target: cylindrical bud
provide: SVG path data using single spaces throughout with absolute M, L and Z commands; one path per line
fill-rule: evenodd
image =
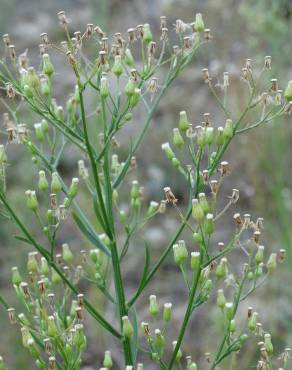
M 159 311 L 156 295 L 150 295 L 149 300 L 149 314 L 154 317 L 158 315 Z

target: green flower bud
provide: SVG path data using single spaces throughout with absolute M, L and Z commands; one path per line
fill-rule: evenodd
M 245 334 L 242 334 L 239 338 L 240 341 L 243 345 L 244 341 L 245 343 L 248 338 L 248 335 L 244 333 Z
M 227 259 L 224 257 L 223 257 L 218 265 L 216 269 L 216 276 L 218 279 L 223 278 L 227 275 Z
M 274 272 L 277 266 L 277 254 L 275 253 L 271 253 L 271 254 L 266 264 L 267 269 L 269 273 Z
M 131 196 L 131 198 L 135 199 L 140 197 L 140 191 L 139 184 L 137 180 L 134 180 L 133 182 L 132 180 Z
M 124 117 L 125 121 L 127 122 L 132 120 L 133 114 L 130 112 L 128 112 Z
M 163 143 L 161 146 L 162 149 L 165 153 L 168 159 L 171 160 L 176 157 L 175 156 L 175 155 L 170 146 L 169 143 Z
M 199 244 L 203 241 L 202 235 L 199 233 L 196 232 L 192 234 L 192 237 L 195 242 Z
M 40 268 L 41 273 L 45 276 L 48 276 L 49 272 L 49 266 L 47 260 L 43 257 L 41 257 L 41 261 Z
M 78 178 L 73 178 L 70 186 L 68 192 L 68 196 L 71 198 L 75 198 L 75 196 L 76 196 L 78 192 L 78 188 L 79 180 Z
M 210 236 L 214 231 L 214 218 L 213 214 L 209 213 L 206 215 L 205 230 L 206 234 Z
M 135 81 L 130 77 L 126 85 L 125 86 L 125 90 L 124 88 L 125 94 L 129 97 L 127 98 L 131 98 L 134 95 L 135 91 L 135 86 L 136 88 Z
M 47 97 L 50 95 L 51 89 L 46 76 L 42 75 L 40 78 L 40 86 L 41 94 Z
M 141 97 L 141 89 L 137 88 L 136 89 L 135 87 L 134 92 L 130 99 L 130 104 L 131 108 L 135 107 L 139 102 Z
M 257 312 L 253 312 L 251 316 L 248 320 L 248 327 L 250 331 L 254 332 L 256 329 L 257 320 L 258 314 Z
M 200 265 L 200 252 L 191 252 L 191 269 L 195 271 L 197 271 L 199 269 Z
M 217 130 L 216 140 L 216 144 L 219 146 L 223 145 L 225 141 L 224 132 L 224 131 L 223 127 L 218 127 Z
M 264 335 L 264 347 L 265 347 L 268 354 L 271 355 L 273 354 L 273 345 L 271 339 L 271 335 L 267 333 L 267 334 Z
M 100 81 L 100 94 L 102 98 L 107 98 L 109 95 L 109 84 L 108 80 L 107 75 L 106 73 L 103 73 L 101 78 Z
M 227 119 L 223 130 L 223 135 L 225 140 L 228 140 L 232 138 L 233 136 L 233 121 L 231 119 Z
M 228 328 L 230 333 L 234 333 L 236 330 L 236 323 L 234 319 L 233 319 L 229 322 L 229 326 Z
M 232 302 L 228 302 L 226 303 L 225 304 L 225 314 L 228 321 L 231 321 L 233 319 L 234 311 L 234 306 Z
M 119 214 L 121 223 L 124 224 L 126 222 L 127 218 L 126 212 L 122 210 L 119 212 Z
M 189 129 L 190 125 L 186 112 L 187 111 L 181 111 L 179 114 L 180 118 L 179 116 L 179 128 L 181 132 L 185 132 Z
M 183 354 L 182 353 L 181 349 L 179 347 L 179 349 L 176 356 L 176 360 L 178 363 L 181 359 Z M 174 350 L 177 344 L 177 341 L 173 341 L 172 344 L 173 350 Z
M 32 252 L 28 254 L 27 268 L 28 272 L 32 272 L 33 273 L 37 272 L 38 264 L 36 259 L 35 252 Z
M 71 204 L 72 199 L 70 199 L 67 197 L 65 197 L 63 203 L 65 208 L 69 208 Z
M 128 48 L 126 48 L 124 55 L 124 60 L 127 65 L 131 67 L 133 67 L 135 63 L 130 49 Z
M 43 54 L 43 73 L 49 77 L 51 77 L 54 72 L 54 67 L 52 63 L 51 62 L 50 57 L 47 53 Z
M 188 370 L 198 370 L 198 368 L 195 362 L 193 362 L 188 366 Z
M 81 349 L 85 348 L 86 346 L 86 337 L 84 334 L 84 329 L 82 324 L 76 324 L 74 328 L 75 328 L 75 334 L 73 338 L 73 341 L 76 346 Z
M 122 75 L 123 71 L 122 63 L 121 61 L 121 57 L 120 55 L 116 55 L 115 58 L 114 63 L 112 69 L 112 71 L 116 76 L 118 78 Z
M 55 323 L 55 319 L 54 316 L 48 316 L 47 321 L 47 331 L 49 336 L 55 338 L 59 335 L 58 334 L 57 328 Z
M 24 325 L 27 326 L 31 325 L 30 324 L 29 320 L 27 318 L 24 313 L 20 313 L 18 316 L 19 321 Z
M 186 247 L 185 242 L 182 240 L 178 241 L 178 244 L 173 245 L 174 260 L 177 265 L 182 265 L 188 258 L 188 251 Z
M 225 292 L 221 289 L 220 288 L 217 292 L 217 298 L 216 303 L 218 307 L 222 309 L 224 308 L 226 303 L 226 299 L 224 293 Z
M 122 319 L 123 326 L 122 331 L 124 337 L 128 339 L 131 339 L 133 335 L 134 331 L 133 327 L 130 321 L 128 316 L 123 316 Z
M 51 271 L 51 280 L 53 284 L 58 284 L 62 282 L 62 279 L 60 275 L 53 269 Z
M 40 353 L 36 344 L 33 338 L 29 338 L 27 342 L 27 345 L 29 350 L 31 354 L 34 359 L 39 359 L 40 357 Z
M 147 42 L 145 43 L 150 43 L 153 39 L 152 33 L 150 27 L 150 25 L 148 24 L 144 24 L 143 30 L 144 32 L 143 37 L 143 41 Z
M 22 328 L 21 326 L 22 342 L 23 346 L 26 348 L 28 348 L 28 341 L 33 338 L 32 337 L 30 333 L 28 328 L 24 326 Z
M 180 164 L 180 162 L 175 156 L 171 161 L 173 166 L 176 168 L 179 168 Z
M 27 190 L 25 193 L 26 197 L 26 202 L 27 208 L 31 210 L 36 211 L 38 207 L 38 201 L 36 196 L 36 192 L 31 190 Z
M 74 98 L 74 99 L 76 103 L 76 104 L 80 104 L 80 93 L 78 85 L 75 85 Z
M 63 245 L 62 243 L 62 257 L 65 262 L 68 263 L 72 262 L 73 258 L 73 255 L 68 244 L 64 243 Z
M 24 91 L 24 95 L 29 99 L 33 98 L 33 92 L 30 86 L 26 84 L 23 89 Z
M 170 322 L 172 317 L 172 303 L 166 303 L 164 304 L 163 313 L 163 320 L 166 322 Z
M 284 96 L 287 101 L 292 101 L 292 80 L 290 81 L 289 81 L 286 89 L 284 93 Z
M 159 207 L 159 203 L 154 201 L 151 201 L 149 207 L 147 211 L 147 217 L 152 217 L 157 211 Z
M 258 248 L 257 252 L 255 256 L 255 260 L 257 264 L 259 264 L 263 261 L 264 255 L 264 246 L 260 245 L 259 247 L 258 245 Z
M 0 370 L 6 370 L 6 367 L 3 360 L 2 356 L 0 356 Z
M 176 147 L 180 149 L 181 148 L 183 147 L 184 143 L 183 137 L 181 135 L 178 128 L 174 128 L 173 131 L 173 143 Z
M 263 274 L 263 263 L 259 263 L 261 264 L 257 265 L 255 272 L 256 277 L 261 277 Z
M 158 315 L 159 310 L 157 301 L 156 296 L 157 295 L 150 295 L 149 300 L 149 314 L 154 317 Z
M 162 353 L 165 345 L 165 339 L 160 330 L 159 329 L 155 329 L 155 344 L 158 349 L 159 349 L 160 353 Z
M 137 370 L 144 370 L 144 365 L 142 363 L 138 363 L 137 366 Z
M 57 172 L 53 172 L 52 175 L 51 188 L 51 192 L 56 194 L 57 193 L 61 191 L 62 189 L 62 185 L 61 183 Z
M 109 369 L 113 367 L 113 362 L 112 358 L 111 353 L 110 351 L 105 351 L 104 359 L 103 362 L 103 366 L 107 369 Z
M 43 141 L 44 140 L 45 136 L 41 123 L 35 123 L 34 126 L 36 138 L 40 141 Z
M 91 249 L 89 253 L 90 257 L 92 261 L 92 262 L 96 264 L 96 266 L 101 266 L 102 262 L 102 258 L 101 251 L 98 249 Z
M 19 272 L 18 267 L 14 266 L 11 270 L 12 270 L 12 281 L 13 285 L 19 286 L 22 281 L 22 279 Z
M 205 27 L 204 22 L 202 16 L 202 14 L 201 13 L 197 13 L 195 18 L 194 27 L 195 31 L 200 33 L 203 32 Z
M 49 187 L 48 180 L 47 182 L 45 171 L 41 170 L 40 172 L 39 170 L 39 178 L 38 185 L 38 189 L 42 191 L 47 191 Z
M 254 278 L 254 273 L 251 271 L 249 271 L 247 276 L 248 280 L 253 280 Z
M 198 195 L 199 203 L 203 210 L 206 215 L 209 212 L 210 208 L 208 202 L 206 198 L 205 193 L 199 193 Z
M 5 150 L 5 148 L 3 144 L 1 144 L 0 147 L 0 163 L 1 165 L 5 163 L 7 163 L 7 156 Z
M 204 211 L 201 205 L 198 200 L 198 199 L 194 198 L 196 199 L 192 199 L 192 216 L 195 220 L 196 221 L 200 224 L 204 221 Z
M 27 85 L 32 89 L 37 89 L 39 87 L 40 83 L 40 82 L 39 78 L 36 73 L 34 67 L 30 67 L 28 68 L 27 81 Z
M 205 144 L 210 145 L 213 143 L 214 135 L 214 128 L 212 127 L 207 127 L 205 130 Z

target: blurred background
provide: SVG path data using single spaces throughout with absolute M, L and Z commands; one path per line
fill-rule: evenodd
M 184 200 L 185 186 L 178 181 L 176 173 L 166 161 L 160 150 L 161 143 L 171 140 L 172 128 L 177 126 L 179 110 L 187 110 L 191 121 L 199 123 L 204 112 L 211 112 L 214 121 L 223 124 L 223 116 L 201 79 L 201 68 L 208 67 L 213 76 L 222 76 L 223 71 L 229 71 L 232 82 L 232 104 L 234 113 L 240 112 L 244 104 L 240 74 L 246 58 L 252 58 L 254 65 L 262 66 L 265 55 L 272 55 L 272 77 L 277 77 L 282 90 L 292 78 L 292 0 L 94 0 L 0 0 L 0 34 L 9 33 L 20 54 L 27 49 L 31 60 L 38 60 L 39 33 L 48 32 L 51 39 L 63 40 L 56 15 L 59 10 L 65 10 L 75 30 L 84 30 L 87 23 L 93 23 L 101 26 L 111 35 L 142 23 L 150 23 L 155 33 L 158 29 L 160 15 L 166 15 L 170 25 L 178 18 L 192 23 L 196 12 L 202 12 L 207 26 L 211 28 L 214 38 L 211 44 L 201 50 L 188 70 L 184 72 L 173 87 L 162 100 L 153 122 L 154 130 L 150 130 L 137 156 L 140 183 L 146 188 L 146 200 L 157 199 L 157 195 L 165 185 L 170 185 L 180 198 Z M 286 346 L 292 346 L 292 227 L 291 223 L 292 201 L 292 182 L 291 119 L 281 119 L 255 131 L 247 137 L 242 135 L 230 148 L 225 158 L 231 162 L 233 171 L 228 180 L 227 189 L 238 188 L 241 194 L 239 208 L 242 213 L 248 212 L 265 218 L 265 243 L 268 253 L 282 248 L 287 249 L 288 261 L 268 283 L 246 302 L 246 307 L 252 305 L 260 312 L 263 324 L 273 335 L 276 354 Z M 178 328 L 184 307 L 183 283 L 170 259 L 137 304 L 140 321 L 146 317 L 148 294 L 158 294 L 160 302 L 171 301 L 175 304 L 173 332 Z M 208 306 L 199 310 L 192 323 L 185 349 L 191 352 L 198 362 L 204 364 L 204 352 L 212 352 L 217 347 L 216 334 L 221 332 L 213 300 Z M 0 223 L 0 289 L 11 305 L 16 304 L 10 281 L 10 268 L 14 265 L 22 265 L 28 249 L 13 238 L 15 231 L 12 225 Z M 8 324 L 5 312 L 0 307 L 0 352 L 13 370 L 34 368 L 28 355 L 21 345 L 20 331 Z M 27 156 L 18 147 L 8 153 L 12 165 L 9 169 L 9 191 L 16 204 L 23 204 L 24 190 L 31 187 L 32 180 L 36 175 Z M 152 246 L 151 254 L 154 261 L 168 241 L 169 234 L 178 225 L 178 218 L 174 215 L 166 222 L 164 217 L 148 226 L 146 235 Z M 84 361 L 87 370 L 99 368 L 104 349 L 114 349 L 116 344 L 100 336 L 99 327 L 91 326 L 88 330 L 88 348 Z M 124 274 L 130 292 L 136 287 L 139 280 L 135 266 L 143 263 L 143 255 L 132 250 Z M 57 89 L 54 95 L 62 105 L 72 85 L 60 60 L 54 68 L 60 73 L 56 77 Z M 74 225 L 69 223 L 64 230 L 60 242 L 69 240 L 77 252 L 84 242 L 75 230 Z M 70 178 L 76 174 L 75 164 L 78 157 L 66 152 L 59 169 L 64 176 Z M 238 360 L 237 369 L 246 369 L 255 364 L 255 345 L 250 345 Z M 226 224 L 222 223 L 222 240 L 228 239 L 230 219 L 226 218 Z M 0 102 L 0 113 L 6 112 L 6 108 Z M 38 228 L 32 223 L 36 233 Z M 208 316 L 203 314 L 208 310 Z M 208 368 L 206 363 L 202 368 Z

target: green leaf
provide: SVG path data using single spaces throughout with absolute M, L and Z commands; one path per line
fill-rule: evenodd
M 132 345 L 132 349 L 133 363 L 136 364 L 138 351 L 138 327 L 137 314 L 136 310 L 135 305 L 133 305 L 130 310 L 132 320 L 130 321 L 132 322 L 134 331 L 131 343 Z
M 74 212 L 72 212 L 73 218 L 80 230 L 87 239 L 88 240 L 99 249 L 109 256 L 111 255 L 111 252 L 109 250 L 100 239 L 93 230 L 88 228 L 88 226 L 84 224 L 83 220 Z

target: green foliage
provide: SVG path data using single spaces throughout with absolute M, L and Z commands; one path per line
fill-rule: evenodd
M 173 136 L 174 150 L 167 141 L 161 147 L 189 194 L 187 209 L 183 210 L 180 201 L 169 186 L 164 188 L 164 196 L 145 205 L 143 188 L 137 180 L 130 180 L 130 173 L 135 174 L 137 152 L 161 99 L 174 81 L 191 62 L 196 51 L 212 38 L 199 13 L 191 24 L 176 20 L 177 45 L 171 45 L 165 17 L 161 18 L 160 42 L 155 43 L 149 23 L 128 30 L 128 36 L 116 32 L 112 45 L 100 27 L 88 24 L 84 33 L 74 32 L 73 39 L 66 14 L 59 11 L 58 18 L 67 39 L 59 47 L 50 40 L 47 34 L 42 34 L 43 49 L 40 72 L 30 65 L 26 55 L 17 56 L 8 34 L 4 38 L 4 57 L 1 61 L 0 79 L 10 101 L 6 131 L 7 145 L 0 147 L 1 182 L 0 196 L 1 208 L 22 234 L 16 238 L 35 249 L 29 253 L 26 272 L 20 274 L 16 266 L 12 270 L 12 284 L 25 312 L 17 314 L 1 296 L 1 303 L 8 312 L 10 322 L 20 327 L 23 345 L 30 353 L 39 369 L 80 370 L 87 339 L 83 323 L 87 315 L 91 316 L 107 335 L 117 339 L 126 369 L 144 368 L 138 359 L 144 351 L 147 360 L 162 369 L 182 368 L 199 369 L 189 353 L 185 360 L 184 339 L 194 312 L 217 293 L 217 304 L 224 330 L 218 341 L 218 351 L 209 356 L 210 369 L 214 370 L 235 353 L 243 351 L 246 340 L 262 340 L 258 367 L 272 370 L 274 360 L 272 339 L 257 320 L 258 314 L 249 308 L 247 320 L 238 320 L 239 305 L 257 289 L 285 258 L 284 248 L 266 257 L 262 243 L 263 219 L 235 213 L 232 220 L 231 234 L 228 243 L 219 242 L 216 248 L 215 237 L 221 225 L 217 222 L 239 201 L 238 189 L 230 191 L 229 199 L 221 209 L 221 201 L 226 197 L 222 185 L 232 170 L 230 164 L 222 159 L 235 138 L 291 112 L 292 106 L 289 93 L 284 96 L 276 78 L 270 81 L 268 90 L 261 90 L 261 83 L 272 64 L 266 59 L 259 72 L 249 58 L 242 70 L 242 98 L 247 100 L 245 109 L 237 117 L 229 103 L 229 76 L 226 72 L 217 90 L 207 69 L 202 69 L 203 79 L 225 115 L 225 124 L 216 128 L 209 113 L 204 114 L 201 125 L 193 125 L 185 110 L 181 112 Z M 152 246 L 145 243 L 145 262 L 139 286 L 131 297 L 122 270 L 123 264 L 128 262 L 130 245 L 134 234 L 143 235 L 143 227 L 157 217 L 167 217 L 167 206 L 173 207 L 180 221 L 180 225 L 157 261 L 152 261 Z M 141 320 L 134 306 L 172 250 L 176 267 L 180 269 L 186 292 L 185 312 L 178 330 L 171 333 L 172 302 L 164 303 L 162 311 L 159 295 L 150 294 L 148 314 L 149 323 Z M 27 214 L 38 223 L 42 236 L 38 240 L 12 205 L 6 183 L 11 143 L 18 144 L 31 155 L 36 177 L 31 183 L 32 190 L 25 190 L 23 205 L 27 207 Z M 76 82 L 64 108 L 53 98 L 56 71 L 50 57 L 55 50 L 63 56 Z M 137 135 L 133 137 L 125 159 L 120 162 L 116 136 L 130 121 L 140 107 L 145 109 L 146 119 Z M 75 255 L 67 242 L 58 246 L 63 224 L 71 218 L 88 243 L 87 248 Z M 66 145 L 79 152 L 78 174 L 68 187 L 58 170 Z M 88 286 L 93 286 L 115 309 L 116 319 L 111 320 L 86 298 Z M 95 225 L 89 220 L 87 207 L 79 199 L 80 187 L 86 193 L 95 215 Z M 24 123 L 17 113 L 20 105 L 33 112 L 37 121 Z M 111 352 L 106 348 L 104 358 L 99 361 L 106 368 L 111 368 L 115 362 Z M 98 55 L 89 61 L 85 56 L 87 43 L 99 48 Z M 231 263 L 227 257 L 231 253 L 239 253 L 241 263 Z M 97 102 L 93 113 L 89 112 L 89 95 Z M 280 365 L 287 369 L 288 355 L 285 350 Z M 134 53 L 134 47 L 139 49 L 141 58 L 133 58 Z M 125 198 L 120 200 L 121 188 L 125 189 Z M 191 242 L 181 239 L 183 231 Z M 122 203 L 127 203 L 127 211 L 122 210 Z M 110 286 L 111 276 L 114 282 L 114 291 Z M 160 74 L 166 77 L 158 83 Z

